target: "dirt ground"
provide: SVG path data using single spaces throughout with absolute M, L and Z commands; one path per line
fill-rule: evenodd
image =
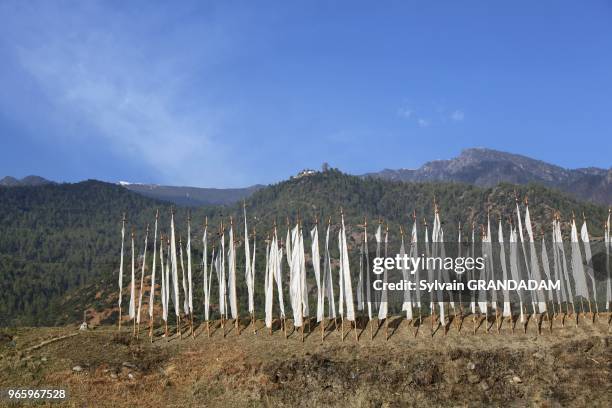
M 37 388 L 51 387 L 68 389 L 69 399 L 62 403 L 47 403 L 48 406 L 126 407 L 193 406 L 355 406 L 359 407 L 434 406 L 581 406 L 612 407 L 612 331 L 603 317 L 594 323 L 581 319 L 579 326 L 568 323 L 562 329 L 560 320 L 555 321 L 552 333 L 545 329 L 540 335 L 533 326 L 525 333 L 518 326 L 514 334 L 505 326 L 499 335 L 494 328 L 487 334 L 484 325 L 473 335 L 471 318 L 467 317 L 460 333 L 454 325 L 446 336 L 440 329 L 432 337 L 429 325 L 422 326 L 415 338 L 415 328 L 397 317 L 390 322 L 388 342 L 383 325 L 371 341 L 369 328 L 361 331 L 358 344 L 351 330 L 342 343 L 340 332 L 330 328 L 323 343 L 319 327 L 314 325 L 302 344 L 300 332 L 290 331 L 288 340 L 278 329 L 272 336 L 264 329 L 253 335 L 252 327 L 244 328 L 239 336 L 226 324 L 224 338 L 220 327 L 214 327 L 210 339 L 203 325 L 196 327 L 196 338 L 189 337 L 189 328 L 184 328 L 183 339 L 157 337 L 151 345 L 144 327 L 139 340 L 132 338 L 129 325 L 119 334 L 116 327 L 101 326 L 85 332 L 77 332 L 76 327 L 4 329 L 0 335 L 0 388 L 17 387 Z M 41 345 L 45 341 L 74 333 L 78 335 Z

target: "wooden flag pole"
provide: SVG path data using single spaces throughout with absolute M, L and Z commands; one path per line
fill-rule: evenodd
M 132 228 L 131 236 L 132 242 L 132 252 L 134 255 L 134 247 L 133 249 L 135 238 L 135 234 L 133 226 Z M 133 337 L 136 337 L 136 316 L 134 313 L 133 324 L 133 334 L 132 332 Z M 134 296 L 135 296 L 135 288 L 131 288 L 130 290 L 134 292 Z M 134 308 L 136 308 L 136 299 L 134 298 Z M 133 286 L 135 282 L 132 282 L 132 286 Z
M 612 314 L 611 309 L 612 303 L 611 299 L 606 299 L 606 308 L 608 311 L 608 326 L 612 325 Z M 604 230 L 608 235 L 611 239 L 612 238 L 610 229 L 608 223 L 606 222 Z M 612 214 L 612 207 L 609 207 L 608 212 L 608 220 Z M 612 242 L 608 242 L 609 245 L 612 245 Z M 608 273 L 610 273 L 609 270 Z
M 180 258 L 180 263 L 183 280 L 183 284 L 184 282 L 184 278 L 185 272 L 183 269 L 183 260 L 182 256 L 183 252 L 182 251 L 182 235 L 179 235 L 179 248 L 181 257 Z M 180 305 L 179 307 L 179 319 L 177 325 L 178 323 L 179 329 L 178 327 L 180 338 L 181 340 L 182 338 L 182 331 L 180 327 Z M 185 300 L 188 300 L 188 293 L 184 291 Z M 177 297 L 177 303 L 181 304 L 180 303 Z M 188 315 L 184 317 L 188 318 Z
M 372 325 L 373 323 L 371 318 L 370 317 L 370 309 L 367 310 L 369 310 L 368 315 L 368 321 L 366 324 L 366 328 L 368 324 L 370 327 L 370 340 L 373 340 L 373 329 Z M 364 219 L 364 235 L 366 241 L 367 239 L 367 227 L 368 223 L 367 220 L 367 216 L 365 216 Z M 368 308 L 371 308 L 370 302 L 369 304 Z M 367 289 L 370 290 L 370 288 Z M 369 275 L 369 270 L 368 273 Z
M 547 309 L 547 317 L 549 321 L 549 330 L 552 334 L 553 325 L 553 321 L 556 317 L 556 312 L 554 298 L 551 293 L 550 305 L 551 303 L 552 311 L 552 315 L 550 314 L 550 310 L 548 306 Z M 545 244 L 544 237 L 545 235 L 543 226 L 540 226 L 541 234 L 541 238 L 544 244 Z M 546 251 L 546 250 L 545 246 L 542 250 L 542 251 Z
M 569 306 L 566 301 L 565 304 L 565 311 L 563 312 L 563 316 L 561 316 L 561 327 L 565 327 L 565 319 L 567 318 L 567 314 L 569 307 Z M 563 309 L 563 304 L 559 305 L 560 309 Z
M 153 280 L 151 278 L 150 286 L 151 286 L 150 290 L 152 294 L 150 298 L 151 299 L 153 300 L 153 306 L 151 306 L 151 312 L 149 322 L 149 335 L 151 343 L 153 342 L 153 337 L 154 315 L 154 301 L 155 295 L 154 297 L 155 288 Z M 156 226 L 159 218 L 159 209 L 157 209 L 156 212 Z M 155 255 L 155 250 L 154 253 L 154 257 L 153 262 L 155 263 L 156 262 Z M 160 233 L 160 240 L 163 241 L 163 237 Z M 153 243 L 154 249 L 156 245 L 156 242 Z
M 512 303 L 510 303 L 510 315 L 509 317 L 511 329 L 511 333 L 513 334 L 515 333 L 515 329 L 516 321 L 513 315 L 512 310 Z M 510 224 L 511 230 L 514 228 L 513 221 L 512 217 L 508 216 L 508 223 Z
M 323 317 L 320 323 L 321 339 L 322 342 L 324 342 L 324 338 L 325 324 L 325 318 Z
M 273 316 L 273 309 L 272 307 L 271 316 L 271 323 L 269 329 L 269 335 L 272 336 L 273 334 L 274 317 Z M 272 276 L 271 280 L 268 284 L 272 286 L 271 295 L 272 299 L 271 301 L 273 307 L 273 296 L 274 292 L 273 289 L 274 281 L 274 277 Z M 270 251 L 271 251 L 271 247 L 267 246 L 270 241 L 269 234 L 266 237 L 266 248 Z M 274 220 L 274 234 L 276 234 L 276 217 Z M 264 329 L 265 331 L 265 327 L 267 315 L 265 313 L 264 318 Z M 266 255 L 266 260 L 268 260 L 267 257 L 268 259 L 269 252 L 267 252 Z M 281 331 L 282 329 L 282 324 L 281 326 Z M 267 271 L 270 273 L 272 272 Z
M 121 331 L 122 311 L 121 303 L 119 301 L 119 310 L 118 327 L 118 331 Z M 124 231 L 124 229 L 126 221 L 126 215 L 124 211 L 122 219 L 122 231 Z M 122 281 L 120 284 L 119 295 L 120 299 L 122 295 L 122 293 L 121 295 L 122 287 Z M 123 238 L 123 234 L 122 237 L 122 252 L 124 243 Z M 120 265 L 121 269 L 122 265 Z
M 443 330 L 443 335 L 446 336 L 448 331 L 448 327 L 446 323 L 447 315 L 450 320 L 450 316 L 448 316 L 450 312 L 450 306 L 448 307 L 446 307 L 446 302 L 443 302 L 442 305 L 442 309 L 447 312 L 443 315 L 445 316 L 443 322 L 439 324 L 444 325 Z
M 143 292 L 145 267 L 145 260 L 143 256 L 143 263 L 141 273 L 141 283 L 139 293 L 139 299 L 138 308 L 137 323 L 136 338 L 139 339 L 140 329 L 140 319 L 142 315 L 141 310 Z M 147 223 L 146 229 L 145 242 L 145 246 L 144 250 L 146 253 L 146 245 L 148 237 L 149 229 L 149 224 Z
M 561 318 L 562 320 L 561 324 L 563 328 L 564 326 L 565 328 L 565 321 L 568 315 L 569 306 L 566 301 L 565 307 L 566 305 L 565 311 L 562 310 L 562 304 L 560 304 L 560 314 L 561 312 L 563 313 Z
M 194 326 L 194 322 L 193 311 L 191 311 L 190 316 L 190 326 L 192 338 L 195 338 Z
M 222 288 L 221 287 L 221 283 L 224 279 L 225 269 L 224 271 L 224 264 L 220 272 L 219 285 L 219 291 L 220 299 L 222 296 L 225 308 L 224 313 L 227 309 L 227 303 L 225 295 L 221 295 Z M 223 219 L 221 219 L 218 236 L 222 238 L 220 244 L 220 249 L 222 258 L 225 255 L 222 249 L 224 244 L 224 228 Z M 224 339 L 226 335 L 225 330 L 225 321 L 224 316 L 219 304 L 220 320 L 220 324 L 222 331 L 222 336 Z
M 549 332 L 552 333 L 553 329 L 554 312 L 554 310 L 552 314 L 551 314 L 549 310 L 547 308 L 547 317 L 549 321 Z M 553 304 L 554 306 L 554 301 Z
M 435 332 L 434 331 L 434 321 L 438 319 L 437 318 L 435 311 L 435 305 L 432 301 L 431 304 L 431 329 L 430 327 L 431 336 L 433 337 Z
M 272 333 L 272 328 L 274 325 L 274 315 L 272 312 L 272 318 L 271 316 L 272 321 L 270 324 L 270 330 L 269 328 L 270 335 L 271 337 Z M 268 245 L 271 241 L 270 240 L 270 234 L 266 235 L 266 249 L 272 250 L 270 249 Z M 272 282 L 269 283 L 272 287 L 272 299 L 274 300 L 274 277 L 272 277 Z M 265 331 L 266 323 L 266 317 L 267 317 L 264 313 L 264 328 L 263 328 Z M 276 219 L 274 219 L 274 231 L 276 234 Z M 269 254 L 267 251 L 266 256 L 266 261 L 267 259 Z M 271 301 L 272 305 L 273 307 L 274 305 L 274 301 Z M 264 289 L 267 290 L 267 288 Z
M 499 320 L 499 311 L 497 307 L 496 306 L 495 322 L 496 320 L 497 333 L 500 334 L 501 326 L 501 320 Z
M 414 337 L 416 338 L 421 327 L 422 323 L 422 303 L 420 303 L 419 306 L 419 314 L 418 325 L 415 330 Z M 416 209 L 413 209 L 412 217 L 413 219 L 413 223 L 416 223 L 417 221 Z
M 435 305 L 433 301 L 433 295 L 432 293 L 430 304 L 431 308 L 430 313 L 430 318 L 431 322 L 430 333 L 433 338 L 434 335 L 434 320 L 436 320 L 435 309 Z M 428 224 L 426 219 L 424 216 L 423 221 L 423 225 L 426 230 L 428 228 Z
M 562 327 L 564 327 L 565 321 L 567 314 L 568 308 L 567 301 L 566 304 L 566 308 L 565 312 L 563 312 L 562 301 L 561 296 L 558 296 L 559 315 L 564 314 L 561 316 L 562 322 Z M 554 220 L 558 222 L 559 222 L 560 218 L 560 215 L 557 211 L 557 213 L 553 215 Z M 553 231 L 554 235 L 555 231 Z
M 237 309 L 236 313 L 236 317 L 234 320 L 234 325 L 237 337 L 238 336 L 240 335 L 239 318 L 239 313 Z M 234 247 L 233 254 L 234 252 L 234 265 L 236 256 L 235 248 L 236 242 L 240 242 L 237 240 L 235 240 L 229 244 Z M 233 229 L 233 218 L 234 217 L 230 216 L 230 224 L 232 231 Z M 237 299 L 236 302 L 237 304 Z
M 585 311 L 584 310 L 584 304 L 583 297 L 581 297 L 580 300 L 581 307 L 581 311 L 584 318 Z M 579 312 L 577 313 L 576 314 L 576 326 L 578 326 L 579 322 L 579 318 L 580 312 Z
M 459 304 L 459 315 L 457 315 L 457 308 L 453 307 L 454 318 L 453 318 L 456 322 L 456 324 L 455 324 L 457 332 L 459 332 L 461 328 L 460 322 L 461 322 L 462 315 L 461 304 Z
M 288 339 L 286 323 L 286 318 L 284 317 L 282 317 L 282 326 L 284 333 L 285 338 L 286 340 Z
M 191 310 L 191 305 L 189 305 L 190 329 L 190 331 L 192 338 L 195 338 L 194 329 L 194 319 L 193 314 L 194 316 L 193 310 Z M 191 218 L 191 210 L 189 210 L 188 213 L 188 231 L 190 234 L 191 228 L 190 230 Z M 191 247 L 189 250 L 188 257 L 190 260 Z M 192 283 L 190 280 L 189 285 L 190 289 L 192 287 Z M 189 241 L 191 237 L 188 237 Z M 191 267 L 191 264 L 188 266 Z
M 459 320 L 457 314 L 457 307 L 453 305 L 452 307 L 453 309 L 453 321 L 455 322 L 455 326 L 458 332 L 459 332 L 460 328 L 459 324 Z M 449 323 L 449 331 L 450 329 L 450 321 Z
M 460 291 L 459 296 L 459 318 L 457 322 L 457 332 L 459 333 L 461 330 L 463 319 L 463 307 L 461 293 Z M 462 231 L 462 226 L 460 221 L 458 222 L 459 236 L 459 241 L 461 241 Z
M 589 314 L 591 318 L 593 324 L 594 322 L 595 324 L 596 312 L 593 311 L 590 296 L 588 300 Z M 582 214 L 583 218 L 583 222 L 586 223 L 586 217 L 584 213 L 584 211 Z M 597 308 L 597 303 L 595 303 L 595 307 Z M 596 297 L 596 293 L 595 291 L 595 295 Z
M 385 319 L 385 339 L 387 342 L 389 337 L 388 332 L 388 320 L 389 320 L 387 316 Z
M 251 319 L 253 327 L 253 334 L 257 334 L 257 330 L 255 316 L 254 306 L 253 305 L 253 310 L 251 313 Z M 256 238 L 256 228 L 253 228 L 254 248 L 253 259 L 255 259 L 255 248 L 256 242 L 255 244 Z M 255 263 L 253 262 L 252 266 L 253 266 L 252 270 L 253 278 L 252 282 L 253 284 L 253 297 L 254 295 L 254 290 L 255 292 L 254 283 L 254 278 L 255 272 L 254 267 Z M 257 221 L 256 217 L 254 221 Z

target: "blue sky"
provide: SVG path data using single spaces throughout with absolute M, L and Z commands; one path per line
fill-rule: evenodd
M 540 1 L 271 2 L 205 1 L 186 2 L 0 1 L 0 176 L 37 174 L 57 181 L 76 181 L 89 178 L 218 187 L 240 186 L 279 181 L 303 168 L 319 168 L 324 161 L 349 173 L 359 174 L 386 168 L 413 168 L 429 160 L 454 157 L 465 147 L 488 147 L 523 154 L 567 167 L 597 166 L 607 168 L 612 165 L 612 2 Z

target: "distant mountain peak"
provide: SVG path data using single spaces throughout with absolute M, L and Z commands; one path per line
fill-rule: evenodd
M 610 170 L 592 167 L 580 169 L 568 169 L 523 155 L 505 152 L 481 147 L 464 149 L 457 157 L 445 160 L 436 160 L 427 162 L 417 169 L 400 169 L 396 170 L 386 169 L 376 173 L 370 173 L 363 176 L 381 178 L 398 181 L 415 182 L 443 181 L 460 182 L 485 187 L 491 187 L 503 182 L 518 184 L 538 183 L 568 192 L 579 198 L 606 204 L 612 203 L 612 184 L 610 180 Z
M 204 188 L 184 186 L 171 186 L 152 184 L 135 183 L 120 181 L 118 184 L 127 189 L 145 196 L 185 206 L 214 205 L 230 205 L 246 198 L 259 189 L 263 187 L 262 185 L 256 185 L 244 188 L 228 188 L 224 189 L 218 188 Z
M 3 177 L 5 178 L 0 179 L 0 185 L 3 186 L 14 186 L 19 185 L 19 180 L 15 178 L 10 176 Z
M 53 184 L 53 182 L 46 179 L 42 177 L 34 175 L 30 175 L 25 177 L 20 180 L 10 176 L 7 176 L 1 179 L 0 180 L 0 186 L 10 187 L 21 186 L 37 186 L 49 184 Z

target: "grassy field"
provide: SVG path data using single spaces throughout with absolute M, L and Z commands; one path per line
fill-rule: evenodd
M 358 344 L 351 331 L 342 343 L 339 331 L 329 330 L 323 343 L 316 324 L 302 343 L 300 334 L 290 329 L 288 340 L 280 330 L 271 335 L 265 329 L 253 334 L 252 327 L 244 328 L 239 336 L 227 325 L 225 338 L 216 324 L 209 339 L 204 326 L 197 326 L 193 339 L 186 328 L 182 339 L 157 337 L 151 344 L 143 327 L 139 340 L 132 338 L 129 325 L 119 334 L 116 327 L 104 326 L 81 332 L 74 327 L 4 329 L 0 337 L 0 387 L 42 388 L 53 387 L 68 389 L 69 400 L 48 405 L 112 407 L 131 406 L 361 406 L 366 407 L 431 406 L 610 406 L 612 399 L 612 362 L 611 331 L 604 316 L 594 323 L 583 319 L 577 328 L 572 323 L 561 327 L 560 320 L 555 321 L 552 333 L 545 329 L 540 335 L 534 327 L 528 327 L 527 333 L 517 329 L 513 335 L 507 326 L 498 334 L 494 329 L 487 334 L 483 325 L 474 336 L 469 317 L 460 333 L 453 327 L 446 336 L 439 330 L 433 338 L 426 324 L 415 337 L 415 329 L 399 317 L 391 321 L 387 342 L 383 326 L 371 341 L 369 329 L 362 331 Z

